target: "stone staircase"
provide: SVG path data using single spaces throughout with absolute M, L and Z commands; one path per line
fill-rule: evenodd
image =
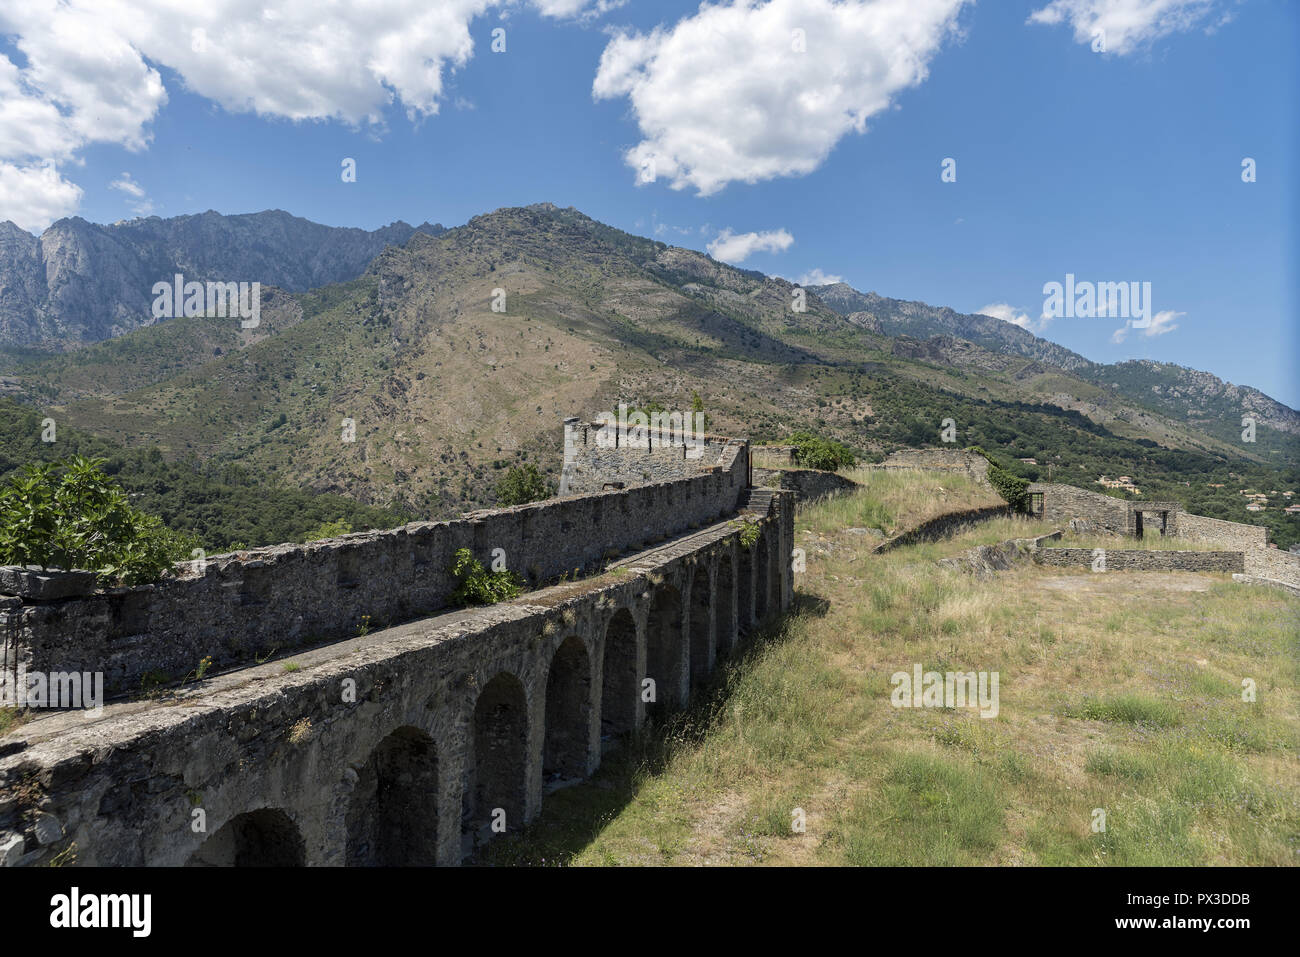
M 749 488 L 743 494 L 740 501 L 738 510 L 743 513 L 749 513 L 765 516 L 770 514 L 774 490 L 763 488 Z

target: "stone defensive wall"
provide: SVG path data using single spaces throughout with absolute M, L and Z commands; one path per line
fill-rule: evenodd
M 760 468 L 756 463 L 753 469 L 753 481 L 762 487 L 787 489 L 795 492 L 797 502 L 801 505 L 809 504 L 823 498 L 862 487 L 858 483 L 834 472 L 800 468 Z
M 690 478 L 714 471 L 746 471 L 749 465 L 748 444 L 745 440 L 705 434 L 696 436 L 674 419 L 674 426 L 661 430 L 629 428 L 624 432 L 615 425 L 570 418 L 564 421 L 564 459 L 559 490 L 561 495 L 599 492 L 607 489 Z
M 955 534 L 957 530 L 965 526 L 1012 514 L 1007 505 L 996 505 L 945 513 L 907 529 L 880 543 L 873 549 L 873 553 L 883 553 L 891 551 L 896 548 L 921 542 L 932 541 Z
M 1246 567 L 1242 551 L 1146 550 L 1117 548 L 1104 550 L 1106 571 L 1186 571 L 1242 573 Z M 1095 557 L 1093 549 L 1068 547 L 1039 547 L 1034 554 L 1034 561 L 1046 566 L 1091 568 Z
M 191 673 L 203 655 L 218 658 L 212 674 L 150 697 L 111 701 L 99 710 L 40 711 L 0 739 L 0 865 L 387 865 L 456 864 L 497 833 L 516 831 L 537 814 L 549 790 L 588 776 L 623 735 L 688 703 L 722 658 L 791 602 L 794 492 L 750 487 L 747 443 L 730 439 L 717 444 L 718 465 L 682 478 L 319 542 L 217 556 L 179 580 L 103 594 L 65 594 L 88 586 L 84 576 L 45 576 L 11 568 L 0 583 L 19 593 L 4 600 L 4 653 L 12 671 L 111 671 L 110 689 L 137 691 L 142 675 L 162 668 Z M 540 588 L 490 607 L 447 610 L 452 556 L 464 546 L 488 566 L 497 547 Z M 548 585 L 563 573 L 593 568 L 596 576 Z
M 1245 560 L 1245 575 L 1270 582 L 1277 582 L 1295 589 L 1300 587 L 1300 554 L 1291 553 L 1272 548 L 1256 548 L 1247 548 L 1243 553 Z
M 786 469 L 799 467 L 796 461 L 797 448 L 793 446 L 765 445 L 752 445 L 750 449 L 752 461 L 755 468 L 773 469 Z
M 1045 521 L 1064 525 L 1080 521 L 1095 529 L 1121 535 L 1127 534 L 1129 526 L 1129 503 L 1125 500 L 1063 484 L 1031 483 L 1026 490 L 1030 496 L 1030 514 Z
M 1186 512 L 1179 503 L 1121 499 L 1063 484 L 1031 483 L 1027 490 L 1030 497 L 1030 515 L 1048 521 L 1064 524 L 1081 523 L 1091 528 L 1134 537 L 1155 533 L 1169 537 L 1220 545 L 1227 549 L 1265 548 L 1267 544 L 1267 528 L 1210 518 Z
M 734 513 L 749 485 L 747 448 L 743 439 L 718 445 L 718 467 L 686 477 L 503 509 L 472 512 L 455 521 L 415 523 L 390 530 L 359 533 L 308 544 L 258 548 L 177 566 L 179 577 L 154 584 L 95 592 L 93 576 L 44 576 L 13 569 L 0 577 L 0 587 L 18 593 L 0 597 L 0 688 L 12 683 L 20 666 L 28 672 L 102 672 L 109 693 L 138 692 L 144 679 L 179 680 L 210 655 L 218 668 L 306 645 L 353 636 L 364 622 L 372 629 L 443 609 L 457 584 L 450 570 L 456 550 L 466 547 L 487 567 L 499 548 L 506 566 L 534 584 L 590 570 L 629 549 L 636 549 Z
M 921 469 L 963 472 L 978 480 L 987 480 L 988 462 L 985 457 L 977 453 L 954 449 L 928 449 L 912 450 L 898 450 L 890 454 L 879 467 L 887 469 Z
M 1178 538 L 1244 548 L 1253 547 L 1263 547 L 1267 545 L 1267 531 L 1266 527 L 1232 522 L 1181 512 L 1178 516 Z
M 552 789 L 588 776 L 622 735 L 688 702 L 720 661 L 791 600 L 792 493 L 762 490 L 736 516 L 625 559 L 597 578 L 554 585 L 490 607 L 454 611 L 302 652 L 289 670 L 279 660 L 217 675 L 160 700 L 111 703 L 100 712 L 66 711 L 41 715 L 0 739 L 0 865 L 45 865 L 53 860 L 84 865 L 453 865 L 498 833 L 513 833 L 536 815 Z

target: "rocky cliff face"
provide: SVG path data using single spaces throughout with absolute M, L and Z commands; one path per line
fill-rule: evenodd
M 1010 323 L 989 316 L 959 313 L 950 308 L 932 306 L 922 302 L 891 299 L 872 292 L 863 293 L 843 283 L 807 287 L 825 304 L 855 323 L 876 332 L 891 336 L 904 335 L 919 339 L 935 336 L 949 336 L 970 341 L 994 352 L 1039 360 L 1061 369 L 1072 372 L 1091 368 L 1095 364 L 1068 349 L 1038 337 Z
M 1225 382 L 1213 374 L 1172 364 L 1143 359 L 1097 367 L 1089 378 L 1132 395 L 1141 395 L 1152 407 L 1175 414 L 1192 422 L 1228 420 L 1229 432 L 1240 431 L 1239 416 L 1251 415 L 1258 424 L 1294 434 L 1300 434 L 1300 414 L 1256 389 Z
M 37 238 L 10 222 L 0 223 L 0 345 L 22 345 L 48 341 L 94 341 L 110 338 L 154 322 L 151 310 L 153 285 L 181 272 L 187 281 L 258 282 L 297 292 L 355 278 L 386 246 L 405 243 L 416 231 L 437 237 L 444 227 L 426 223 L 416 228 L 400 221 L 375 231 L 325 226 L 275 210 L 229 217 L 215 212 L 164 219 L 153 217 L 103 226 L 76 217 L 57 221 Z

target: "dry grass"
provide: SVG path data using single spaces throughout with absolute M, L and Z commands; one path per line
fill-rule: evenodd
M 1300 668 L 1299 601 L 1282 593 L 1236 585 L 1225 575 L 1200 575 L 1201 591 L 1168 586 L 1177 576 L 1140 573 L 1093 576 L 1087 591 L 1049 586 L 1064 580 L 1061 570 L 1030 566 L 983 581 L 933 564 L 987 538 L 1023 537 L 1036 524 L 1009 520 L 945 541 L 871 557 L 865 537 L 842 532 L 871 514 L 912 525 L 912 505 L 925 512 L 934 480 L 917 472 L 873 476 L 867 491 L 813 507 L 799 517 L 803 541 L 821 536 L 826 552 L 810 552 L 795 611 L 720 674 L 711 694 L 658 735 L 646 735 L 609 760 L 593 782 L 554 794 L 537 826 L 492 851 L 495 861 L 591 864 L 1295 864 L 1300 850 Z M 890 676 L 920 663 L 925 670 L 998 672 L 1001 707 L 996 718 L 982 719 L 971 709 L 893 708 Z M 971 490 L 952 489 L 957 508 L 975 504 Z M 803 834 L 791 828 L 798 808 L 807 823 Z M 1242 701 L 1247 678 L 1256 690 L 1256 701 Z M 1106 830 L 1092 831 L 1098 810 L 1105 813 Z

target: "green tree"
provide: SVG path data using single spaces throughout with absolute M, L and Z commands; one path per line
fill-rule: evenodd
M 337 537 L 348 534 L 354 531 L 352 524 L 343 517 L 332 521 L 325 521 L 316 528 L 305 535 L 304 542 L 313 542 Z
M 805 468 L 829 471 L 834 471 L 846 467 L 852 467 L 856 462 L 856 456 L 848 447 L 834 440 L 829 440 L 810 432 L 802 431 L 791 434 L 784 443 L 795 447 L 794 459 L 797 464 Z
M 540 473 L 535 465 L 530 463 L 521 467 L 511 467 L 496 486 L 497 503 L 503 507 L 519 505 L 548 498 L 553 494 L 552 486 Z
M 28 465 L 10 477 L 0 492 L 0 564 L 36 565 L 44 569 L 83 569 L 97 572 L 104 581 L 133 585 L 158 579 L 176 562 L 187 559 L 198 540 L 166 529 L 161 520 L 132 506 L 124 490 L 103 471 L 104 460 L 75 456 L 67 460 Z

